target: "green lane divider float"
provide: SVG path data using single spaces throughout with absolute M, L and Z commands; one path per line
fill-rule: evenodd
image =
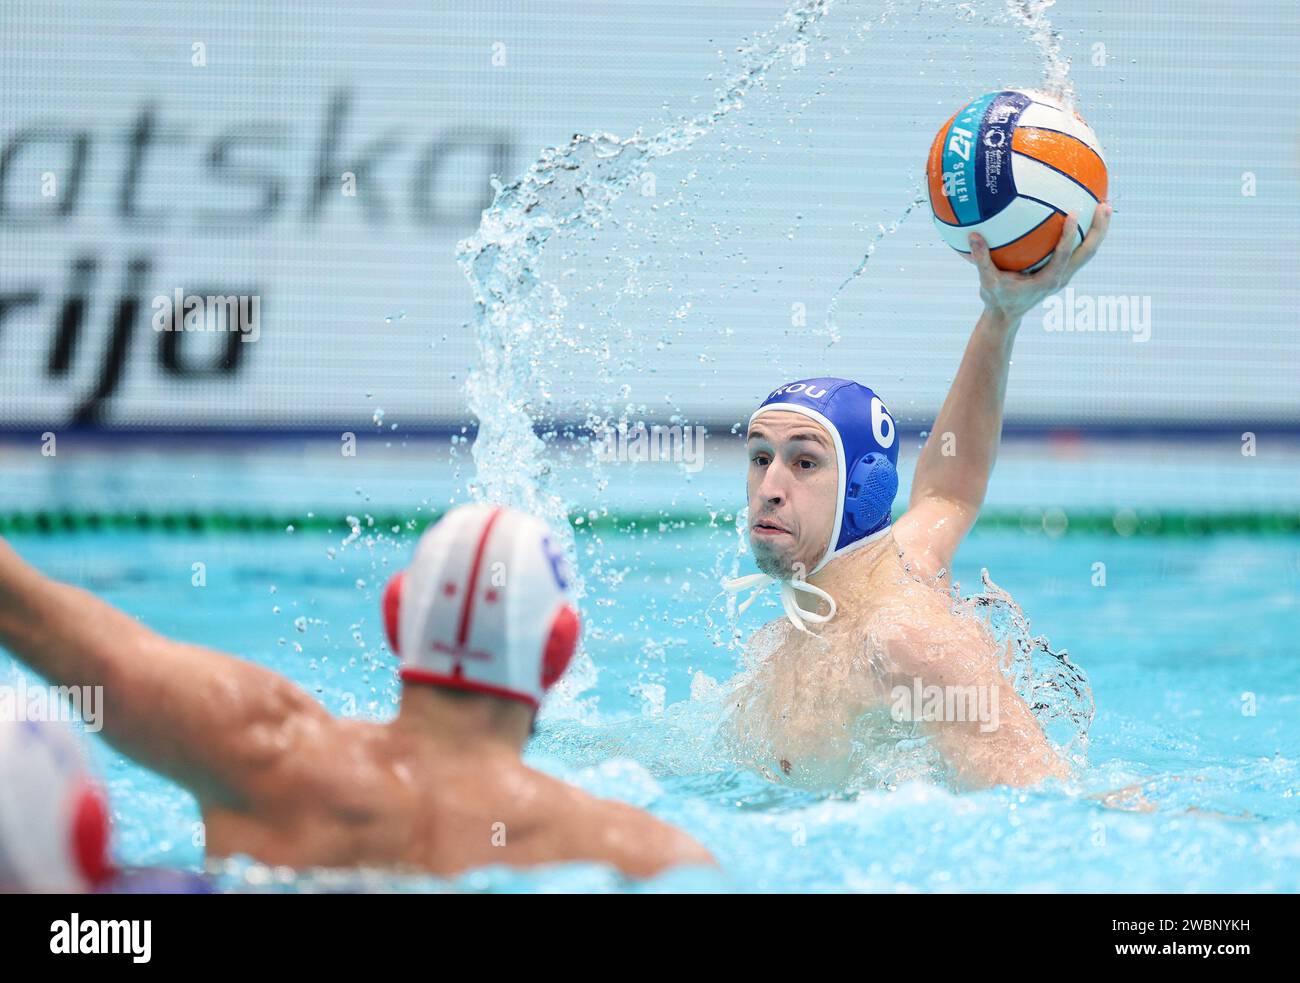
M 980 516 L 975 532 L 1016 530 L 1025 534 L 1053 536 L 1081 534 L 1127 537 L 1198 537 L 1223 534 L 1267 536 L 1300 534 L 1300 511 L 1223 511 L 1099 509 L 1066 510 L 1029 508 L 1020 510 L 989 510 Z M 285 534 L 291 532 L 347 534 L 352 529 L 346 517 L 334 515 L 293 515 L 247 512 L 197 511 L 151 511 L 119 512 L 72 510 L 0 511 L 0 535 L 53 535 L 126 531 L 156 534 Z M 571 520 L 579 532 L 586 530 L 663 533 L 703 529 L 711 523 L 707 513 L 681 512 L 601 514 L 577 513 Z M 362 533 L 412 537 L 437 515 L 380 514 L 359 516 Z M 731 528 L 734 517 L 718 514 L 713 524 L 724 529 Z

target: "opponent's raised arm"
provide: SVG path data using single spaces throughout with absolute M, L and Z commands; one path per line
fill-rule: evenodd
M 25 664 L 57 686 L 103 686 L 99 712 L 105 738 L 124 753 L 188 787 L 202 800 L 237 806 L 272 758 L 291 743 L 289 730 L 305 726 L 326 713 L 310 696 L 278 675 L 253 664 L 208 649 L 167 639 L 87 592 L 41 575 L 0 539 L 0 644 Z
M 1106 233 L 1111 212 L 1109 204 L 1098 204 L 1088 236 L 1072 253 L 1078 225 L 1076 216 L 1068 217 L 1053 256 L 1045 267 L 1031 276 L 997 269 L 985 241 L 972 233 L 970 261 L 978 267 L 984 309 L 967 344 L 958 372 L 917 461 L 907 512 L 895 523 L 895 539 L 922 571 L 931 576 L 949 568 L 956 550 L 974 523 L 982 505 L 1000 441 L 1003 409 L 1012 350 L 1022 317 L 1045 298 L 1065 286 L 1076 271 L 1094 255 Z

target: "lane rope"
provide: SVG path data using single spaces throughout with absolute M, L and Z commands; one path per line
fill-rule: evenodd
M 1300 510 L 1217 511 L 1137 509 L 990 509 L 981 515 L 973 533 L 1016 530 L 1028 535 L 1056 536 L 1078 534 L 1130 537 L 1196 537 L 1230 534 L 1261 536 L 1300 535 Z M 67 509 L 0 512 L 0 536 L 133 532 L 156 534 L 267 534 L 296 532 L 348 534 L 353 529 L 345 516 L 330 514 L 293 514 L 247 511 L 165 510 L 111 511 Z M 711 525 L 707 512 L 669 511 L 597 515 L 579 512 L 570 517 L 575 529 L 654 534 L 705 529 Z M 415 536 L 440 514 L 432 512 L 417 515 L 388 513 L 359 516 L 362 534 L 381 533 L 390 536 Z M 718 514 L 713 527 L 731 531 L 734 515 Z

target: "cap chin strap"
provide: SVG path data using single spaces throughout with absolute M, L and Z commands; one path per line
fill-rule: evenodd
M 837 608 L 836 602 L 826 591 L 802 579 L 794 580 L 781 580 L 781 600 L 787 619 L 799 630 L 808 632 L 805 622 L 820 624 L 828 621 L 835 615 Z M 722 581 L 722 587 L 728 594 L 737 594 L 749 588 L 754 588 L 750 596 L 739 604 L 739 612 L 744 613 L 771 584 L 777 582 L 777 578 L 762 572 Z M 830 610 L 824 614 L 802 608 L 797 603 L 797 591 L 802 591 L 825 601 Z
M 780 580 L 781 601 L 786 617 L 797 630 L 812 633 L 805 623 L 822 624 L 831 620 L 837 612 L 837 605 L 833 597 L 826 591 L 802 578 Z M 761 572 L 732 579 L 725 579 L 722 583 L 723 590 L 729 594 L 738 594 L 752 587 L 752 593 L 739 606 L 739 613 L 744 613 L 771 584 L 778 582 L 778 578 Z M 886 524 L 883 528 L 838 550 L 828 549 L 827 553 L 813 570 L 814 574 L 824 567 L 832 558 L 849 553 L 881 538 L 891 529 L 892 524 Z M 797 595 L 800 591 L 825 601 L 829 609 L 825 614 L 799 607 Z

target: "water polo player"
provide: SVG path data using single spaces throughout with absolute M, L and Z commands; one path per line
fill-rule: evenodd
M 1030 276 L 997 269 L 982 238 L 972 234 L 970 261 L 978 267 L 983 308 L 954 381 L 917 463 L 907 512 L 892 521 L 899 449 L 896 426 L 883 401 L 867 387 L 836 377 L 803 380 L 776 388 L 751 416 L 747 430 L 749 542 L 761 572 L 727 582 L 728 591 L 752 590 L 744 609 L 770 584 L 779 583 L 787 623 L 769 628 L 757 666 L 740 678 L 731 726 L 759 767 L 814 785 L 833 785 L 849 779 L 864 716 L 885 706 L 900 687 L 962 687 L 983 695 L 997 720 L 932 719 L 922 727 L 959 785 L 1027 784 L 1065 772 L 1033 716 L 1003 676 L 991 640 L 976 624 L 953 613 L 946 592 L 953 555 L 978 516 L 999 445 L 1005 389 L 1014 341 L 1023 315 L 1064 285 L 1096 253 L 1109 225 L 1110 208 L 1099 204 L 1087 238 L 1071 253 L 1078 222 L 1070 216 L 1049 264 Z
M 633 876 L 648 876 L 675 864 L 712 862 L 708 854 L 688 836 L 629 805 L 598 799 L 525 766 L 520 756 L 544 693 L 563 673 L 578 641 L 578 617 L 567 596 L 566 569 L 542 522 L 509 509 L 474 505 L 457 508 L 423 534 L 409 569 L 392 582 L 384 598 L 385 623 L 401 660 L 402 697 L 399 715 L 388 724 L 336 719 L 300 688 L 267 669 L 209 649 L 164 638 L 86 592 L 45 578 L 0 541 L 0 644 L 55 685 L 103 685 L 103 736 L 116 748 L 189 789 L 200 802 L 211 856 L 244 854 L 269 864 L 296 867 L 394 867 L 448 875 L 487 864 L 527 865 L 582 860 L 608 863 Z
M 0 867 L 0 890 L 78 893 L 105 887 L 116 875 L 109 857 L 109 811 L 102 787 L 93 778 L 72 732 L 55 721 L 0 720 Z
M 102 785 L 95 779 L 74 733 L 58 720 L 0 719 L 0 872 L 0 891 L 30 893 L 208 893 L 213 889 L 205 877 L 191 872 L 160 868 L 122 868 L 114 863 L 110 851 L 112 827 L 109 807 Z

